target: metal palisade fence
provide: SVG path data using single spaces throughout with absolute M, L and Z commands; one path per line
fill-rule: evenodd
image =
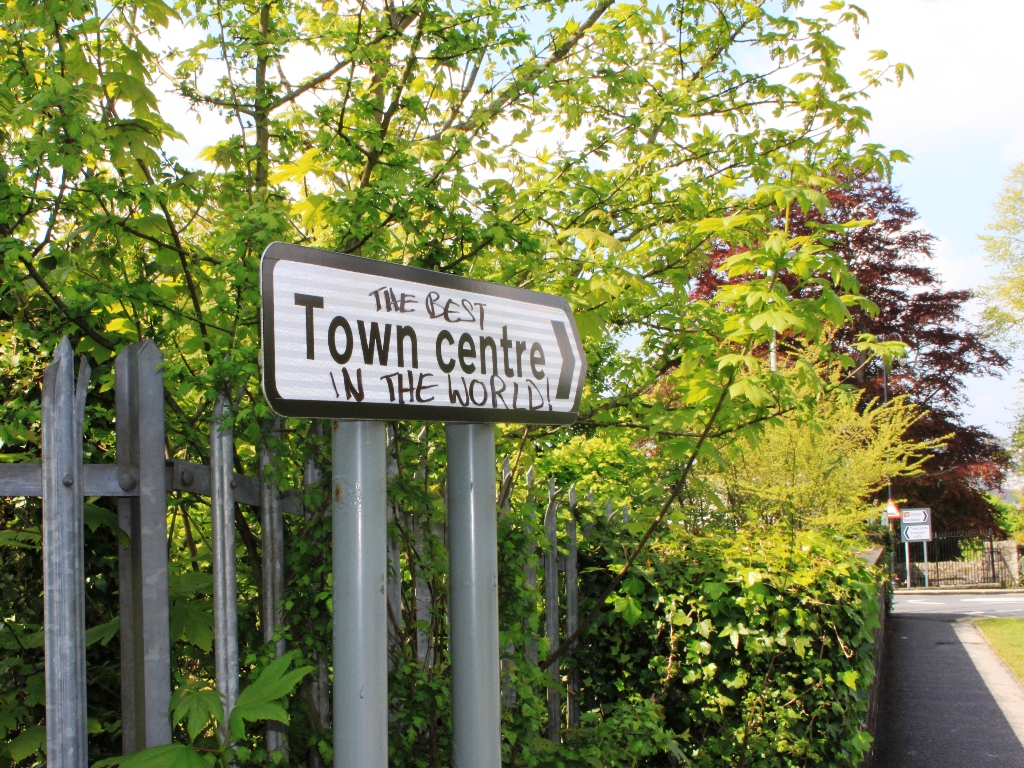
M 287 650 L 278 630 L 285 619 L 281 603 L 285 587 L 285 514 L 309 515 L 301 506 L 302 488 L 282 494 L 269 479 L 280 420 L 270 423 L 259 457 L 260 478 L 235 473 L 229 398 L 220 395 L 215 405 L 210 434 L 210 466 L 165 457 L 163 356 L 151 340 L 127 346 L 117 357 L 115 367 L 116 464 L 83 465 L 83 423 L 90 368 L 83 356 L 76 380 L 72 347 L 65 337 L 45 372 L 42 391 L 42 464 L 0 464 L 0 497 L 42 497 L 47 755 L 50 768 L 87 768 L 86 651 L 83 499 L 90 497 L 117 497 L 118 524 L 125 535 L 119 548 L 122 727 L 124 754 L 170 742 L 171 654 L 168 583 L 168 493 L 176 491 L 210 498 L 216 687 L 224 696 L 226 717 L 239 693 L 239 665 L 236 583 L 235 504 L 260 508 L 262 575 L 260 617 L 264 642 L 275 641 L 278 658 Z M 577 529 L 581 506 L 575 485 L 567 489 L 535 479 L 532 467 L 525 473 L 527 501 L 535 504 L 544 545 L 538 557 L 532 542 L 525 561 L 525 580 L 543 602 L 544 634 L 551 650 L 577 630 L 580 606 L 579 539 L 592 536 L 593 524 Z M 548 688 L 547 738 L 558 743 L 564 729 L 579 727 L 582 690 L 578 668 L 549 670 L 558 684 Z M 398 541 L 381 542 L 381 556 L 388 559 L 387 609 L 389 633 L 396 641 L 404 628 L 401 550 Z M 411 619 L 416 624 L 415 657 L 430 666 L 436 654 L 430 633 L 422 628 L 432 622 L 430 583 L 413 575 Z M 473 675 L 501 675 L 503 706 L 516 706 L 516 691 L 509 682 L 514 648 L 504 647 L 500 670 L 475 669 L 473 657 L 456 666 Z M 328 660 L 319 657 L 311 694 L 323 724 L 331 722 Z M 460 521 L 427 531 L 409 520 L 416 558 L 428 557 L 427 538 L 435 537 L 447 543 Z M 468 499 L 469 504 L 497 505 L 499 515 L 510 509 L 513 473 L 506 458 L 494 499 Z M 267 750 L 286 749 L 287 727 L 271 722 L 266 731 Z M 616 511 L 610 499 L 603 504 L 605 522 L 629 522 L 628 506 Z M 529 664 L 539 665 L 537 637 L 528 637 L 524 654 Z M 477 461 L 494 461 L 493 449 L 452 464 L 453 468 Z M 302 480 L 307 487 L 318 481 L 318 470 L 310 459 Z M 601 506 L 590 493 L 584 506 L 594 514 Z M 482 429 L 484 425 L 452 425 L 449 429 Z M 452 585 L 453 608 L 459 597 L 457 584 Z M 471 703 L 463 716 L 474 717 Z M 389 517 L 398 511 L 389 503 Z

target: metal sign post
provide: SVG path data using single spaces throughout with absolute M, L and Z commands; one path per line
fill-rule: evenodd
M 386 511 L 386 424 L 381 421 L 334 421 L 332 428 L 333 603 L 334 667 L 333 712 L 334 768 L 387 768 L 387 687 L 386 560 L 387 538 Z
M 447 420 L 450 553 L 453 764 L 456 768 L 501 768 L 501 749 L 494 423 L 569 424 L 577 417 L 587 362 L 568 302 L 561 297 L 310 248 L 274 243 L 265 250 L 261 264 L 261 362 L 263 391 L 272 409 L 284 417 L 333 418 L 334 768 L 387 768 L 387 573 L 386 420 Z
M 910 564 L 910 542 L 922 542 L 924 546 L 924 571 L 925 587 L 929 586 L 927 547 L 927 542 L 932 540 L 931 512 L 930 508 L 914 508 L 902 510 L 901 525 L 901 539 L 905 546 L 907 565 L 907 587 L 911 587 Z
M 453 721 L 453 768 L 498 768 L 501 763 L 499 639 L 498 626 L 496 479 L 493 424 L 448 424 L 447 428 L 448 458 L 451 601 L 450 605 Z

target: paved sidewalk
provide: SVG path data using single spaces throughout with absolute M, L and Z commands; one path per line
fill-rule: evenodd
M 878 746 L 875 768 L 969 768 L 989 766 L 1001 768 L 1024 768 L 1024 748 L 955 630 L 956 622 L 990 616 L 1024 615 L 1024 594 L 985 602 L 945 596 L 941 600 L 930 594 L 927 600 L 900 593 L 889 621 L 884 674 L 883 704 L 879 720 Z

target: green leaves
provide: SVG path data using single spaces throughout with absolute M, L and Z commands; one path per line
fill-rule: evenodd
M 629 626 L 635 626 L 642 616 L 643 612 L 639 601 L 634 597 L 628 595 L 614 597 L 612 600 L 615 610 Z
M 172 698 L 171 705 L 172 722 L 185 725 L 190 742 L 194 742 L 207 729 L 223 722 L 224 716 L 222 694 L 214 689 L 203 687 L 195 681 L 191 681 L 186 685 L 178 688 Z
M 229 728 L 233 737 L 242 738 L 245 731 L 245 723 L 260 720 L 271 720 L 288 723 L 288 713 L 284 706 L 284 699 L 292 693 L 300 681 L 315 668 L 307 666 L 288 671 L 295 656 L 293 651 L 275 660 L 262 670 L 256 680 L 241 691 L 230 716 Z
M 46 726 L 33 726 L 28 728 L 11 740 L 4 750 L 13 762 L 17 763 L 42 750 L 46 742 Z
M 93 764 L 92 768 L 112 768 L 116 766 L 123 768 L 212 768 L 216 763 L 215 755 L 209 754 L 201 755 L 192 748 L 181 744 L 170 744 L 150 748 L 125 756 L 101 760 Z
M 871 743 L 863 729 L 868 705 L 867 688 L 873 677 L 874 629 L 877 625 L 880 587 L 870 567 L 851 554 L 845 541 L 816 533 L 799 534 L 743 529 L 726 533 L 695 536 L 676 530 L 656 547 L 641 579 L 650 613 L 636 624 L 606 622 L 586 639 L 585 663 L 591 691 L 603 701 L 623 702 L 632 697 L 646 697 L 665 706 L 663 729 L 676 735 L 690 765 L 709 767 L 741 763 L 751 753 L 765 755 L 765 766 L 807 762 L 856 768 Z M 698 726 L 699 740 L 686 738 Z

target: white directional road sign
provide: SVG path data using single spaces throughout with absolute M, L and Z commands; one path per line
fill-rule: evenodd
M 901 530 L 903 540 L 907 542 L 928 541 L 932 541 L 931 524 L 919 524 L 903 526 Z
M 902 510 L 901 531 L 901 541 L 906 542 L 920 542 L 931 541 L 933 537 L 930 515 L 930 508 L 911 508 Z
M 264 251 L 261 266 L 262 389 L 273 410 L 284 416 L 373 419 L 398 419 L 555 424 L 573 423 L 578 411 L 586 370 L 586 359 L 568 302 L 562 297 L 342 254 L 275 242 Z
M 913 508 L 911 509 L 906 509 L 902 511 L 902 522 L 905 524 L 918 524 L 930 522 L 930 509 L 926 508 Z

